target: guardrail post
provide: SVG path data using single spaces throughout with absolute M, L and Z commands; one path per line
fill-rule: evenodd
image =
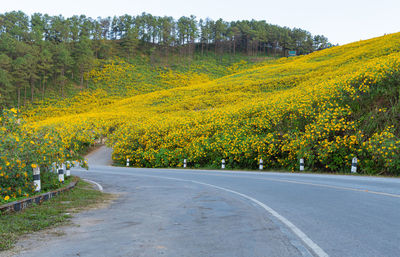
M 40 171 L 40 167 L 38 166 L 37 168 L 33 168 L 33 178 L 34 182 L 35 192 L 40 192 L 41 188 Z
M 222 162 L 221 168 L 224 169 L 225 169 L 225 159 L 222 159 L 221 163 Z
M 264 160 L 260 159 L 259 164 L 259 170 L 263 170 L 263 161 Z
M 187 166 L 187 159 L 184 159 L 183 166 L 185 169 Z
M 356 157 L 355 156 L 352 160 L 351 173 L 357 173 L 357 163 L 358 161 Z
M 66 176 L 69 177 L 70 175 L 71 162 L 70 164 L 69 160 L 66 164 Z
M 300 160 L 300 171 L 304 171 L 304 160 L 302 157 Z
M 63 164 L 60 164 L 62 165 L 58 167 L 58 171 L 59 181 L 62 183 L 64 183 L 64 173 Z
M 51 168 L 51 172 L 57 173 L 58 172 L 58 168 L 56 162 L 53 162 Z
M 129 167 L 129 158 L 127 158 L 126 166 Z

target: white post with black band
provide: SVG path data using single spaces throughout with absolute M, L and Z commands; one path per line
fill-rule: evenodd
M 357 173 L 357 163 L 358 161 L 356 157 L 355 156 L 352 160 L 351 173 Z
M 67 161 L 66 166 L 66 176 L 69 177 L 70 176 L 70 172 L 71 164 L 69 161 Z
M 64 164 L 62 164 L 58 167 L 58 171 L 59 181 L 62 183 L 64 183 L 64 170 L 63 168 Z
M 40 167 L 38 166 L 37 168 L 33 168 L 33 178 L 34 182 L 35 192 L 40 192 L 41 188 L 40 171 Z
M 302 157 L 300 160 L 300 171 L 304 171 L 304 160 Z

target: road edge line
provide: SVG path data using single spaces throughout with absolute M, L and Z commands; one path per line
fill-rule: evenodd
M 98 183 L 94 181 L 82 178 L 82 180 L 83 180 L 89 183 L 96 185 L 99 189 L 101 191 L 103 191 L 103 187 Z
M 235 194 L 253 202 L 261 207 L 281 222 L 286 226 L 308 247 L 319 257 L 329 257 L 329 255 L 303 232 L 296 226 L 286 218 L 280 214 L 270 207 L 256 199 L 249 196 L 233 190 L 202 182 L 194 180 L 190 180 L 171 177 L 167 177 L 154 175 L 148 175 L 133 173 L 125 173 L 115 172 L 114 175 L 118 174 L 121 175 L 149 177 L 180 181 L 185 182 L 190 182 L 196 184 L 212 187 L 220 190 Z M 105 172 L 98 172 L 101 173 Z
M 251 201 L 262 207 L 262 208 L 268 212 L 280 221 L 290 229 L 291 229 L 293 233 L 299 237 L 312 251 L 320 257 L 329 257 L 329 255 L 320 247 L 314 242 L 303 232 L 296 226 L 291 222 L 283 216 L 270 207 L 256 199 L 244 194 L 240 193 L 236 191 L 225 188 L 210 184 L 196 181 L 189 180 L 190 182 L 204 185 L 212 187 L 228 192 L 238 195 Z

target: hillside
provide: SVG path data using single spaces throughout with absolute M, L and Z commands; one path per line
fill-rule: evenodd
M 228 168 L 256 168 L 258 159 L 262 158 L 267 168 L 297 169 L 299 158 L 305 158 L 306 169 L 330 172 L 344 171 L 348 173 L 352 157 L 357 156 L 360 160 L 360 172 L 371 174 L 397 174 L 400 169 L 400 140 L 399 136 L 400 106 L 399 102 L 400 76 L 400 33 L 381 37 L 323 50 L 303 56 L 268 61 L 259 66 L 248 68 L 220 78 L 194 81 L 172 88 L 158 88 L 153 92 L 144 92 L 127 98 L 105 101 L 108 94 L 98 96 L 99 105 L 95 101 L 81 113 L 65 110 L 63 114 L 46 112 L 44 119 L 38 114 L 31 117 L 31 126 L 36 128 L 53 127 L 63 135 L 63 141 L 72 148 L 77 149 L 101 137 L 108 137 L 107 143 L 114 148 L 114 161 L 122 165 L 128 157 L 137 167 L 173 167 L 182 165 L 182 161 L 185 157 L 192 167 L 218 167 L 222 158 L 226 159 Z M 86 99 L 81 97 L 79 106 L 84 106 Z
M 188 17 L 183 16 L 178 19 L 168 16 L 156 16 L 146 13 L 139 15 L 126 14 L 121 16 L 92 18 L 84 15 L 65 17 L 61 15 L 53 16 L 36 12 L 29 16 L 21 11 L 0 13 L 0 110 L 7 108 L 26 106 L 33 102 L 71 97 L 81 90 L 90 88 L 88 73 L 100 64 L 108 63 L 120 58 L 140 68 L 144 64 L 149 64 L 154 67 L 177 66 L 183 61 L 190 63 L 201 57 L 201 59 L 213 56 L 221 60 L 228 54 L 233 60 L 242 55 L 255 57 L 260 56 L 281 57 L 287 55 L 289 50 L 295 51 L 299 54 L 305 54 L 332 46 L 324 35 L 313 35 L 308 31 L 298 28 L 291 28 L 270 24 L 265 21 L 245 20 L 228 22 L 223 20 L 199 19 L 192 15 Z M 147 71 L 148 67 L 143 68 Z

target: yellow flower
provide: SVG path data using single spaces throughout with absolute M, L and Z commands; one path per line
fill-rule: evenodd
M 9 196 L 5 196 L 4 199 L 5 201 L 9 200 L 10 197 Z
M 31 167 L 34 169 L 38 167 L 37 164 L 31 164 Z

